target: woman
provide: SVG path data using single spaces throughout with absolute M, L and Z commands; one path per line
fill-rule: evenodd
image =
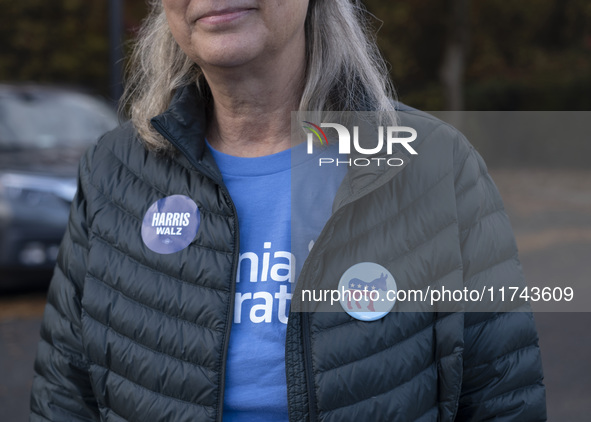
M 153 11 L 140 35 L 126 96 L 132 122 L 104 136 L 81 160 L 78 192 L 49 293 L 35 369 L 30 420 L 191 421 L 227 420 L 358 421 L 545 420 L 544 391 L 536 329 L 530 312 L 492 313 L 383 312 L 373 321 L 374 312 L 349 312 L 356 302 L 343 304 L 346 312 L 288 312 L 296 277 L 291 268 L 302 268 L 297 286 L 328 282 L 333 287 L 357 263 L 369 263 L 382 272 L 366 284 L 376 286 L 395 278 L 398 285 L 424 287 L 441 284 L 478 288 L 501 279 L 523 283 L 514 240 L 499 197 L 480 157 L 456 131 L 431 117 L 399 105 L 396 114 L 402 126 L 414 128 L 420 136 L 412 145 L 417 156 L 404 155 L 405 168 L 378 166 L 338 168 L 322 179 L 291 180 L 291 166 L 318 175 L 317 155 L 308 156 L 300 145 L 290 149 L 292 110 L 393 111 L 385 67 L 365 31 L 359 4 L 345 0 L 248 0 L 241 1 L 167 0 L 153 3 Z M 308 214 L 303 230 L 291 232 L 291 220 Z

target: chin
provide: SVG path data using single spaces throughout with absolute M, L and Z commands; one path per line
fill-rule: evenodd
M 200 61 L 202 64 L 198 63 L 202 68 L 236 68 L 247 65 L 254 62 L 258 56 L 255 54 L 248 54 L 248 52 L 243 50 L 236 51 L 226 51 L 211 55 Z
M 259 39 L 253 39 L 252 34 L 235 33 L 237 34 L 228 34 L 212 37 L 208 39 L 201 39 L 194 44 L 198 53 L 194 55 L 195 59 L 194 61 L 202 67 L 235 67 L 247 64 L 255 60 L 259 57 L 262 58 L 266 55 L 264 43 Z M 198 48 L 200 44 L 206 47 L 202 49 Z
M 206 66 L 211 67 L 228 68 L 239 67 L 247 64 L 251 62 L 253 58 L 241 51 L 240 51 L 235 54 L 221 54 L 210 58 L 203 64 Z

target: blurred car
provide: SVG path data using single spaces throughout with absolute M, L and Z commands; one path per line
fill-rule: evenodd
M 70 89 L 32 85 L 0 85 L 0 290 L 26 287 L 32 283 L 47 283 L 56 260 L 60 242 L 66 227 L 70 205 L 76 191 L 77 164 L 81 156 L 98 137 L 118 124 L 116 113 L 107 103 L 87 94 Z

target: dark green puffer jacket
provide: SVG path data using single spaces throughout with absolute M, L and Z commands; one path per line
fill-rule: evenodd
M 239 233 L 236 212 L 215 163 L 204 144 L 205 115 L 192 86 L 178 91 L 168 111 L 153 120 L 154 125 L 180 152 L 170 159 L 147 152 L 129 123 L 105 136 L 81 160 L 78 191 L 49 292 L 36 362 L 31 404 L 31 421 L 221 421 L 226 357 L 233 310 L 235 278 L 239 256 Z M 287 330 L 286 355 L 289 412 L 291 421 L 545 421 L 545 394 L 537 336 L 532 315 L 527 312 L 477 313 L 394 312 L 375 322 L 356 321 L 345 313 L 290 313 Z M 420 288 L 441 284 L 479 288 L 501 279 L 523 284 L 514 238 L 499 195 L 479 155 L 454 129 L 419 111 L 400 109 L 401 124 L 415 128 L 420 138 L 412 144 L 418 152 L 400 172 L 368 167 L 349 171 L 335 199 L 333 214 L 306 261 L 298 283 L 332 280 L 333 289 L 348 265 L 369 260 L 387 267 L 400 285 Z M 145 246 L 140 235 L 143 216 L 154 201 L 176 194 L 190 196 L 198 205 L 202 221 L 196 237 L 186 249 L 167 255 L 156 254 Z

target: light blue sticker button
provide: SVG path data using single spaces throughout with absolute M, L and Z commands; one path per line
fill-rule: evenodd
M 341 293 L 340 302 L 344 310 L 351 316 L 356 319 L 363 321 L 374 321 L 382 318 L 390 312 L 394 306 L 396 298 L 397 286 L 394 278 L 390 272 L 384 267 L 376 263 L 368 262 L 363 262 L 354 265 L 347 270 L 340 279 L 338 289 Z
M 143 220 L 141 232 L 143 243 L 151 250 L 160 254 L 169 254 L 177 252 L 185 248 L 194 240 L 200 225 L 200 214 L 196 203 L 189 197 L 182 195 L 173 195 L 161 199 L 152 204 L 146 213 Z

